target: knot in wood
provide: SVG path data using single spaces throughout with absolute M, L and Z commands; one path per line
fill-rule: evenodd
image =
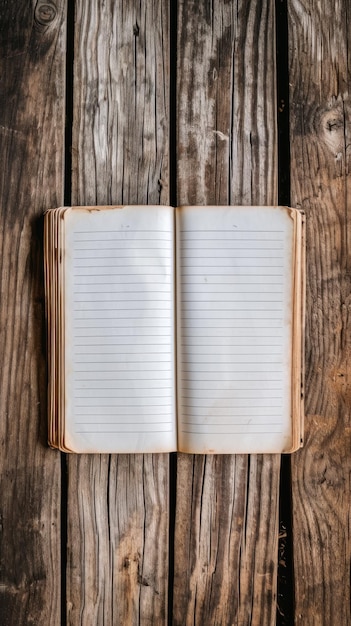
M 36 23 L 41 26 L 47 26 L 51 24 L 55 20 L 57 13 L 57 9 L 55 4 L 51 2 L 45 2 L 45 3 L 38 1 L 35 8 L 34 18 Z
M 326 129 L 330 132 L 334 132 L 341 128 L 343 128 L 344 124 L 343 119 L 333 118 L 326 121 Z
M 345 138 L 345 123 L 343 107 L 343 103 L 338 99 L 331 107 L 330 110 L 322 112 L 320 120 L 321 124 L 320 128 L 322 131 L 325 143 L 333 154 L 335 159 L 338 161 L 342 160 L 344 152 Z

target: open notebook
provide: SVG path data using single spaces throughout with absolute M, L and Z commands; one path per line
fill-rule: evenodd
M 302 387 L 304 288 L 304 256 L 303 215 L 297 210 L 284 207 L 217 207 L 116 206 L 112 207 L 73 207 L 50 210 L 45 215 L 45 272 L 48 328 L 49 408 L 49 444 L 63 450 L 77 452 L 163 452 L 176 450 L 192 453 L 240 453 L 291 452 L 302 445 L 303 416 Z

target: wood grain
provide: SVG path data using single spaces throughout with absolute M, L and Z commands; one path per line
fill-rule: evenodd
M 74 98 L 75 116 L 74 120 L 72 157 L 73 163 L 72 191 L 74 200 L 77 204 L 128 204 L 169 204 L 169 170 L 168 166 L 169 98 L 168 4 L 163 0 L 156 0 L 142 5 L 135 0 L 126 0 L 106 6 L 104 0 L 95 0 L 85 7 L 83 2 L 77 2 L 75 51 Z
M 77 204 L 169 204 L 168 179 L 168 92 L 168 5 L 164 0 L 142 3 L 132 0 L 115 3 L 94 0 L 88 3 L 78 0 L 76 8 L 74 83 L 74 102 L 72 203 Z M 140 455 L 98 456 L 93 455 L 68 458 L 68 551 L 67 584 L 68 624 L 165 624 L 167 617 L 169 461 L 168 455 Z
M 6 626 L 16 624 L 59 625 L 60 619 L 60 456 L 46 447 L 46 383 L 42 240 L 42 215 L 44 210 L 63 202 L 63 150 L 64 122 L 65 2 L 10 3 L 3 1 L 0 5 L 1 92 L 0 97 L 0 152 L 1 172 L 0 176 L 1 296 L 1 347 L 0 402 L 1 408 L 0 439 L 1 444 L 0 465 L 1 478 L 0 513 L 1 527 L 0 542 L 1 564 L 0 583 L 1 623 Z
M 209 3 L 182 0 L 178 5 L 178 204 L 273 204 L 277 202 L 277 176 L 274 2 L 229 3 L 219 0 Z M 175 531 L 174 624 L 261 625 L 275 623 L 276 603 L 279 477 L 280 461 L 279 455 L 251 456 L 202 456 L 178 455 L 177 503 Z
M 295 596 L 296 605 L 295 620 L 296 624 L 350 624 L 350 496 L 351 455 L 350 390 L 350 300 L 351 286 L 349 238 L 350 234 L 349 200 L 350 194 L 350 52 L 349 3 L 345 0 L 335 4 L 324 0 L 319 2 L 290 0 L 289 5 L 290 71 L 291 177 L 292 204 L 305 210 L 307 221 L 307 271 L 306 369 L 306 446 L 292 459 Z
M 178 138 L 177 146 L 178 174 L 178 204 L 273 204 L 277 202 L 277 155 L 274 4 L 268 1 L 263 8 L 259 2 L 228 3 L 220 0 L 200 4 L 193 0 L 179 1 L 178 32 Z
M 68 624 L 134 624 L 141 623 L 164 624 L 166 619 L 166 605 L 168 578 L 167 574 L 168 502 L 168 455 L 79 455 L 69 460 L 68 565 Z

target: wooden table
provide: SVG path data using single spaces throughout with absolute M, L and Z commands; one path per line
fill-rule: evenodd
M 166 0 L 56 0 L 29 2 L 0 0 L 1 70 L 0 136 L 1 140 L 1 367 L 0 400 L 1 528 L 0 621 L 3 626 L 114 625 L 246 625 L 287 624 L 343 626 L 350 625 L 350 478 L 351 474 L 350 305 L 349 197 L 350 193 L 350 3 L 346 0 L 283 0 L 271 1 L 179 0 L 170 7 Z M 171 204 L 274 204 L 280 202 L 305 209 L 307 220 L 306 447 L 282 463 L 279 456 L 190 456 L 183 455 L 67 456 L 46 448 L 46 362 L 42 244 L 43 210 L 64 204 L 156 203 Z

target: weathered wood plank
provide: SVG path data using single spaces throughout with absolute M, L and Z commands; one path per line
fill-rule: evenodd
M 64 122 L 65 4 L 64 0 L 54 3 L 0 2 L 0 39 L 1 87 L 0 100 L 1 172 L 0 176 L 1 296 L 1 349 L 0 400 L 1 410 L 0 435 L 1 447 L 0 462 L 1 484 L 0 507 L 1 530 L 0 541 L 1 565 L 0 582 L 1 624 L 6 625 L 20 624 L 59 625 L 60 618 L 60 455 L 47 448 L 46 380 L 42 245 L 42 214 L 45 209 L 61 204 L 63 200 L 63 152 Z
M 292 459 L 293 520 L 296 624 L 350 624 L 350 485 L 351 462 L 350 419 L 350 299 L 351 285 L 349 240 L 350 236 L 349 200 L 351 188 L 350 165 L 350 51 L 349 4 L 346 0 L 335 3 L 324 0 L 320 2 L 289 0 L 289 11 L 291 158 L 291 191 L 292 205 L 305 209 L 307 220 L 306 412 L 306 446 Z
M 277 171 L 274 3 L 247 2 L 229 3 L 219 0 L 209 3 L 185 0 L 178 2 L 178 204 L 273 204 L 277 202 Z M 174 624 L 183 625 L 274 624 L 276 611 L 277 545 L 278 538 L 279 456 L 200 456 L 180 455 L 178 461 L 177 504 L 175 542 Z
M 141 3 L 134 0 L 112 3 L 96 0 L 88 3 L 78 0 L 76 7 L 74 102 L 72 202 L 78 204 L 169 203 L 168 178 L 168 13 L 166 0 Z M 68 558 L 67 581 L 68 624 L 165 624 L 167 612 L 168 568 L 168 500 L 169 494 L 168 455 L 144 455 L 96 456 L 92 455 L 68 458 Z
M 168 455 L 81 455 L 69 459 L 68 562 L 68 624 L 134 624 L 141 623 L 164 624 L 166 619 L 168 570 Z
M 118 203 L 169 204 L 168 157 L 168 111 L 169 107 L 168 72 L 168 4 L 163 0 L 154 0 L 142 6 L 135 0 L 124 0 L 109 7 L 101 0 L 95 0 L 87 6 L 81 2 L 77 2 L 75 60 L 75 113 L 73 135 L 73 174 L 72 185 L 74 202 L 104 204 Z

